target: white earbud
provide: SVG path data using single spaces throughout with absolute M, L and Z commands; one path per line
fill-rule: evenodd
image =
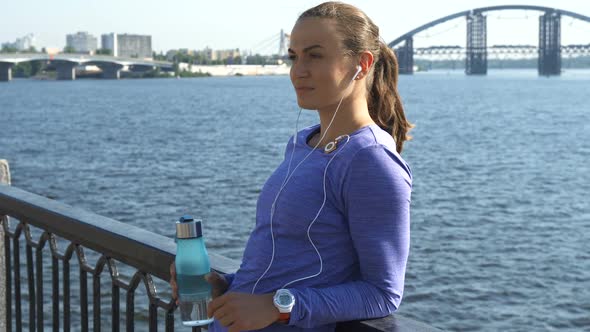
M 360 72 L 361 72 L 362 68 L 360 65 L 357 65 L 356 69 L 357 67 L 357 69 L 352 79 L 353 80 L 355 80 Z

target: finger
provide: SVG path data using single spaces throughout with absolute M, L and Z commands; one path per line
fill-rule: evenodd
M 239 325 L 235 323 L 233 324 L 232 325 L 228 327 L 228 332 L 241 332 L 243 330 L 240 325 Z
M 234 323 L 234 319 L 233 315 L 225 315 L 223 318 L 219 319 L 217 319 L 222 326 L 227 327 L 233 324 Z
M 178 297 L 178 289 L 177 285 L 175 281 L 171 279 L 170 282 L 170 284 L 172 292 L 172 297 L 173 299 L 177 299 Z
M 226 304 L 218 308 L 210 315 L 208 315 L 208 317 L 212 317 L 219 321 L 222 325 L 227 327 L 228 326 L 232 324 L 235 320 L 235 316 L 232 311 L 229 305 L 226 302 Z
M 215 299 L 220 296 L 223 295 L 224 292 L 223 291 L 219 289 L 214 287 L 211 292 L 212 299 Z
M 218 320 L 221 320 L 230 316 L 233 316 L 231 311 L 232 311 L 229 307 L 229 305 L 225 305 L 212 312 L 210 316 L 209 314 L 208 317 L 213 317 Z
M 220 308 L 224 305 L 227 300 L 227 296 L 226 295 L 215 298 L 211 301 L 208 306 L 207 312 L 209 317 L 213 317 L 214 313 Z
M 169 268 L 170 272 L 171 278 L 176 279 L 176 273 L 175 266 L 175 262 L 172 262 Z
M 211 272 L 206 274 L 205 276 L 205 280 L 209 283 L 214 286 L 217 286 L 221 284 L 225 284 L 226 282 L 225 277 L 214 271 Z
M 172 299 L 176 300 L 176 304 L 178 305 L 179 304 L 178 297 L 178 289 L 176 281 L 176 277 L 175 262 L 173 261 L 170 265 L 169 270 L 170 274 L 170 278 L 171 277 L 169 282 L 172 290 Z

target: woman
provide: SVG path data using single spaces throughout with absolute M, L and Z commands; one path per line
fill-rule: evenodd
M 291 33 L 289 55 L 292 61 L 290 76 L 301 108 L 318 110 L 320 124 L 297 132 L 287 145 L 285 159 L 264 185 L 257 204 L 256 225 L 249 238 L 240 269 L 233 275 L 209 274 L 208 279 L 214 289 L 214 298 L 209 307 L 209 314 L 216 319 L 208 331 L 238 331 L 262 329 L 266 331 L 334 331 L 335 322 L 382 317 L 398 309 L 402 296 L 405 271 L 409 248 L 409 211 L 412 175 L 409 167 L 399 155 L 412 125 L 406 120 L 397 88 L 397 62 L 394 54 L 380 39 L 378 29 L 366 15 L 355 7 L 337 2 L 327 2 L 306 11 L 299 18 Z M 172 265 L 172 285 L 175 295 L 174 269 Z

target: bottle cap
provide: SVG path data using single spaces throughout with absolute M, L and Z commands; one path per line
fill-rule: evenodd
M 176 238 L 179 239 L 195 238 L 202 237 L 202 228 L 201 224 L 202 220 L 198 219 L 193 219 L 193 217 L 189 215 L 185 215 L 180 218 L 176 223 Z

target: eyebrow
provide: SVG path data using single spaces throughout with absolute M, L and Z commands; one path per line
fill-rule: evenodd
M 304 53 L 316 48 L 324 48 L 321 45 L 317 44 L 315 45 L 314 45 L 304 48 L 303 51 Z M 295 53 L 290 47 L 288 50 L 288 52 Z

